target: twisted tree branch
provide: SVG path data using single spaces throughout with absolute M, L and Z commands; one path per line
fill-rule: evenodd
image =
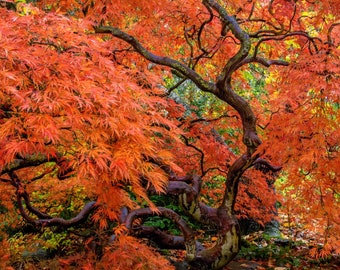
M 170 219 L 177 225 L 183 234 L 185 244 L 186 248 L 186 259 L 189 261 L 193 260 L 196 256 L 196 243 L 194 234 L 190 227 L 187 224 L 182 217 L 175 212 L 169 209 L 162 207 L 158 207 L 156 212 L 148 208 L 144 208 L 135 210 L 130 213 L 126 218 L 125 224 L 128 229 L 133 231 L 133 221 L 137 218 L 158 214 Z
M 68 220 L 61 218 L 54 218 L 47 214 L 42 212 L 36 208 L 32 206 L 29 196 L 16 173 L 12 171 L 8 173 L 11 180 L 11 184 L 16 188 L 16 198 L 19 210 L 23 218 L 28 222 L 36 226 L 46 227 L 57 226 L 69 227 L 74 226 L 81 223 L 85 221 L 92 211 L 97 208 L 96 202 L 94 201 L 87 203 L 81 211 L 73 218 Z M 28 213 L 30 213 L 35 215 L 39 218 L 37 219 L 34 218 Z M 23 199 L 27 208 L 25 208 L 23 204 Z M 27 213 L 26 209 L 30 212 Z
M 94 28 L 96 33 L 105 33 L 112 34 L 113 36 L 125 41 L 131 45 L 132 45 L 135 50 L 146 59 L 156 64 L 170 67 L 179 72 L 186 77 L 194 82 L 198 87 L 204 91 L 216 94 L 217 90 L 214 84 L 209 82 L 205 80 L 197 73 L 186 65 L 176 60 L 167 57 L 161 56 L 156 55 L 152 53 L 140 44 L 137 39 L 115 27 L 107 26 L 99 26 Z

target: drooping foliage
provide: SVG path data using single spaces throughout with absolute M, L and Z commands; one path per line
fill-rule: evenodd
M 28 4 L 0 1 L 0 166 L 1 170 L 0 221 L 4 226 L 4 248 L 9 229 L 19 227 L 17 212 L 36 230 L 52 227 L 76 228 L 88 220 L 87 226 L 93 225 L 101 236 L 101 249 L 86 249 L 74 256 L 60 261 L 63 268 L 78 260 L 78 267 L 104 267 L 113 264 L 150 269 L 169 264 L 150 255 L 154 251 L 126 234 L 148 237 L 167 247 L 186 249 L 184 267 L 203 269 L 220 269 L 238 253 L 240 235 L 236 218 L 252 218 L 263 224 L 273 218 L 275 201 L 279 199 L 284 211 L 310 229 L 316 230 L 323 241 L 322 255 L 340 251 L 339 226 L 339 82 L 340 66 L 339 51 L 340 7 L 337 1 L 201 1 L 71 1 L 41 1 Z M 184 214 L 214 229 L 218 240 L 214 246 L 206 249 L 196 240 Z M 157 214 L 173 221 L 182 236 L 177 236 L 143 224 L 143 218 Z M 150 200 L 155 194 L 172 198 L 178 205 L 170 209 Z M 280 196 L 275 196 L 273 184 L 278 177 L 276 188 Z M 2 250 L 5 261 L 10 262 L 9 254 Z M 87 237 L 86 244 L 96 242 Z
M 338 241 L 339 221 L 339 173 L 338 169 L 339 159 L 339 87 L 339 49 L 333 50 L 330 45 L 326 45 L 313 55 L 299 56 L 295 63 L 284 71 L 282 79 L 278 78 L 272 87 L 278 87 L 283 94 L 285 93 L 287 97 L 284 102 L 278 96 L 273 98 L 273 105 L 276 104 L 277 115 L 273 115 L 272 119 L 269 125 L 269 139 L 276 143 L 282 150 L 270 149 L 270 155 L 280 161 L 286 169 L 284 176 L 285 180 L 280 188 L 285 193 L 287 212 L 294 216 L 292 219 L 302 219 L 308 229 L 317 231 L 323 237 L 325 254 L 329 254 L 333 250 L 339 251 Z M 296 81 L 301 82 L 296 85 Z

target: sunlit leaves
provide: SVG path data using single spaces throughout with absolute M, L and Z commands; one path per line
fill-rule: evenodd
M 113 186 L 129 183 L 137 194 L 147 200 L 145 189 L 140 179 L 145 179 L 150 187 L 154 187 L 158 193 L 163 190 L 167 180 L 162 172 L 146 160 L 150 157 L 162 159 L 166 162 L 170 162 L 170 155 L 165 149 L 161 150 L 176 132 L 176 127 L 162 116 L 167 104 L 155 95 L 159 90 L 140 87 L 136 74 L 118 66 L 106 56 L 111 55 L 111 45 L 100 38 L 87 33 L 81 21 L 52 13 L 35 12 L 35 16 L 21 16 L 1 8 L 1 17 L 2 21 L 0 58 L 1 100 L 1 129 L 0 133 L 1 155 L 1 169 L 18 157 L 38 153 L 53 157 L 65 155 L 72 165 L 72 170 L 69 175 L 77 177 L 84 186 L 88 186 L 87 194 L 98 196 L 98 202 L 103 205 L 103 218 L 97 219 L 104 222 L 106 216 L 110 219 L 117 219 L 116 213 L 124 202 L 129 205 L 129 198 L 119 191 L 112 202 Z M 60 167 L 60 171 L 68 171 L 68 167 Z M 162 131 L 162 137 L 157 136 Z M 6 22 L 13 21 L 13 25 Z
M 273 144 L 270 148 L 270 155 L 284 163 L 288 176 L 283 187 L 293 202 L 287 202 L 288 211 L 301 214 L 300 216 L 307 224 L 311 219 L 318 226 L 314 227 L 324 236 L 326 242 L 330 238 L 336 239 L 339 231 L 338 221 L 339 203 L 339 187 L 338 183 L 339 173 L 338 169 L 339 155 L 339 126 L 340 113 L 338 105 L 339 101 L 339 74 L 339 50 L 334 48 L 322 48 L 317 55 L 301 55 L 293 66 L 288 69 L 285 76 L 275 84 L 275 89 L 281 89 L 270 104 L 274 105 L 272 119 L 269 124 L 270 138 Z M 335 241 L 333 249 L 337 248 L 338 240 Z M 327 254 L 331 253 L 329 248 Z M 323 256 L 321 252 L 318 256 Z

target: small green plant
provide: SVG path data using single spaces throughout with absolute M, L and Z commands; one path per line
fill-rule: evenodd
M 150 196 L 151 200 L 157 205 L 160 206 L 165 207 L 174 211 L 181 215 L 182 217 L 190 227 L 194 229 L 198 229 L 200 225 L 198 224 L 193 220 L 188 217 L 187 217 L 178 204 L 177 199 L 171 198 L 172 197 L 154 195 Z M 174 235 L 181 235 L 181 231 L 180 230 L 173 222 L 166 218 L 159 216 L 151 216 L 147 218 L 146 218 L 143 224 L 147 226 L 150 226 L 157 227 L 170 233 Z
M 269 242 L 265 241 L 262 243 L 266 243 L 266 245 L 248 242 L 242 239 L 242 246 L 237 258 L 241 258 L 249 260 L 266 260 L 264 261 L 270 260 L 275 261 L 275 265 L 279 266 L 283 266 L 290 265 L 296 267 L 300 265 L 301 261 L 301 257 L 297 257 L 293 250 L 291 245 L 283 245 L 285 246 L 280 245 L 275 242 Z

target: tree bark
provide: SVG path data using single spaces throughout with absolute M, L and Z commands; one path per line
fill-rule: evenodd
M 190 244 L 186 245 L 189 259 L 188 263 L 192 269 L 221 269 L 235 257 L 240 247 L 240 232 L 239 225 L 234 212 L 234 208 L 238 190 L 238 184 L 243 173 L 257 162 L 271 169 L 277 169 L 257 159 L 260 157 L 255 152 L 261 141 L 256 130 L 256 118 L 249 103 L 243 98 L 234 92 L 232 85 L 232 74 L 244 64 L 255 62 L 268 66 L 273 64 L 280 65 L 287 65 L 282 61 L 269 61 L 255 56 L 249 57 L 251 46 L 250 36 L 240 26 L 234 16 L 230 16 L 225 9 L 214 0 L 203 0 L 202 4 L 207 8 L 211 18 L 215 16 L 219 18 L 223 27 L 222 34 L 227 27 L 239 42 L 239 49 L 225 64 L 215 83 L 204 79 L 190 66 L 165 56 L 156 55 L 147 49 L 134 37 L 115 27 L 101 25 L 95 28 L 96 33 L 107 33 L 130 44 L 140 56 L 154 63 L 172 68 L 184 78 L 192 81 L 200 90 L 211 93 L 234 108 L 241 117 L 243 132 L 243 143 L 246 147 L 246 151 L 231 165 L 227 174 L 225 191 L 222 203 L 218 208 L 209 207 L 200 201 L 200 193 L 202 180 L 200 176 L 195 175 L 183 177 L 178 177 L 165 166 L 160 166 L 169 175 L 170 181 L 166 193 L 178 196 L 180 205 L 186 213 L 201 223 L 208 223 L 216 227 L 217 242 L 212 248 L 196 251 L 195 241 L 186 235 L 188 227 L 182 223 L 177 223 L 184 234 L 184 241 L 190 240 Z M 168 236 L 150 228 L 141 227 L 141 233 L 146 234 L 153 232 L 161 238 L 163 243 L 177 245 L 178 238 Z M 161 213 L 176 222 L 175 214 L 165 211 L 162 207 Z M 133 211 L 135 216 L 150 215 L 149 210 L 143 210 L 139 213 Z M 132 223 L 128 219 L 126 223 L 128 228 L 133 231 Z M 204 21 L 200 30 L 203 31 Z

